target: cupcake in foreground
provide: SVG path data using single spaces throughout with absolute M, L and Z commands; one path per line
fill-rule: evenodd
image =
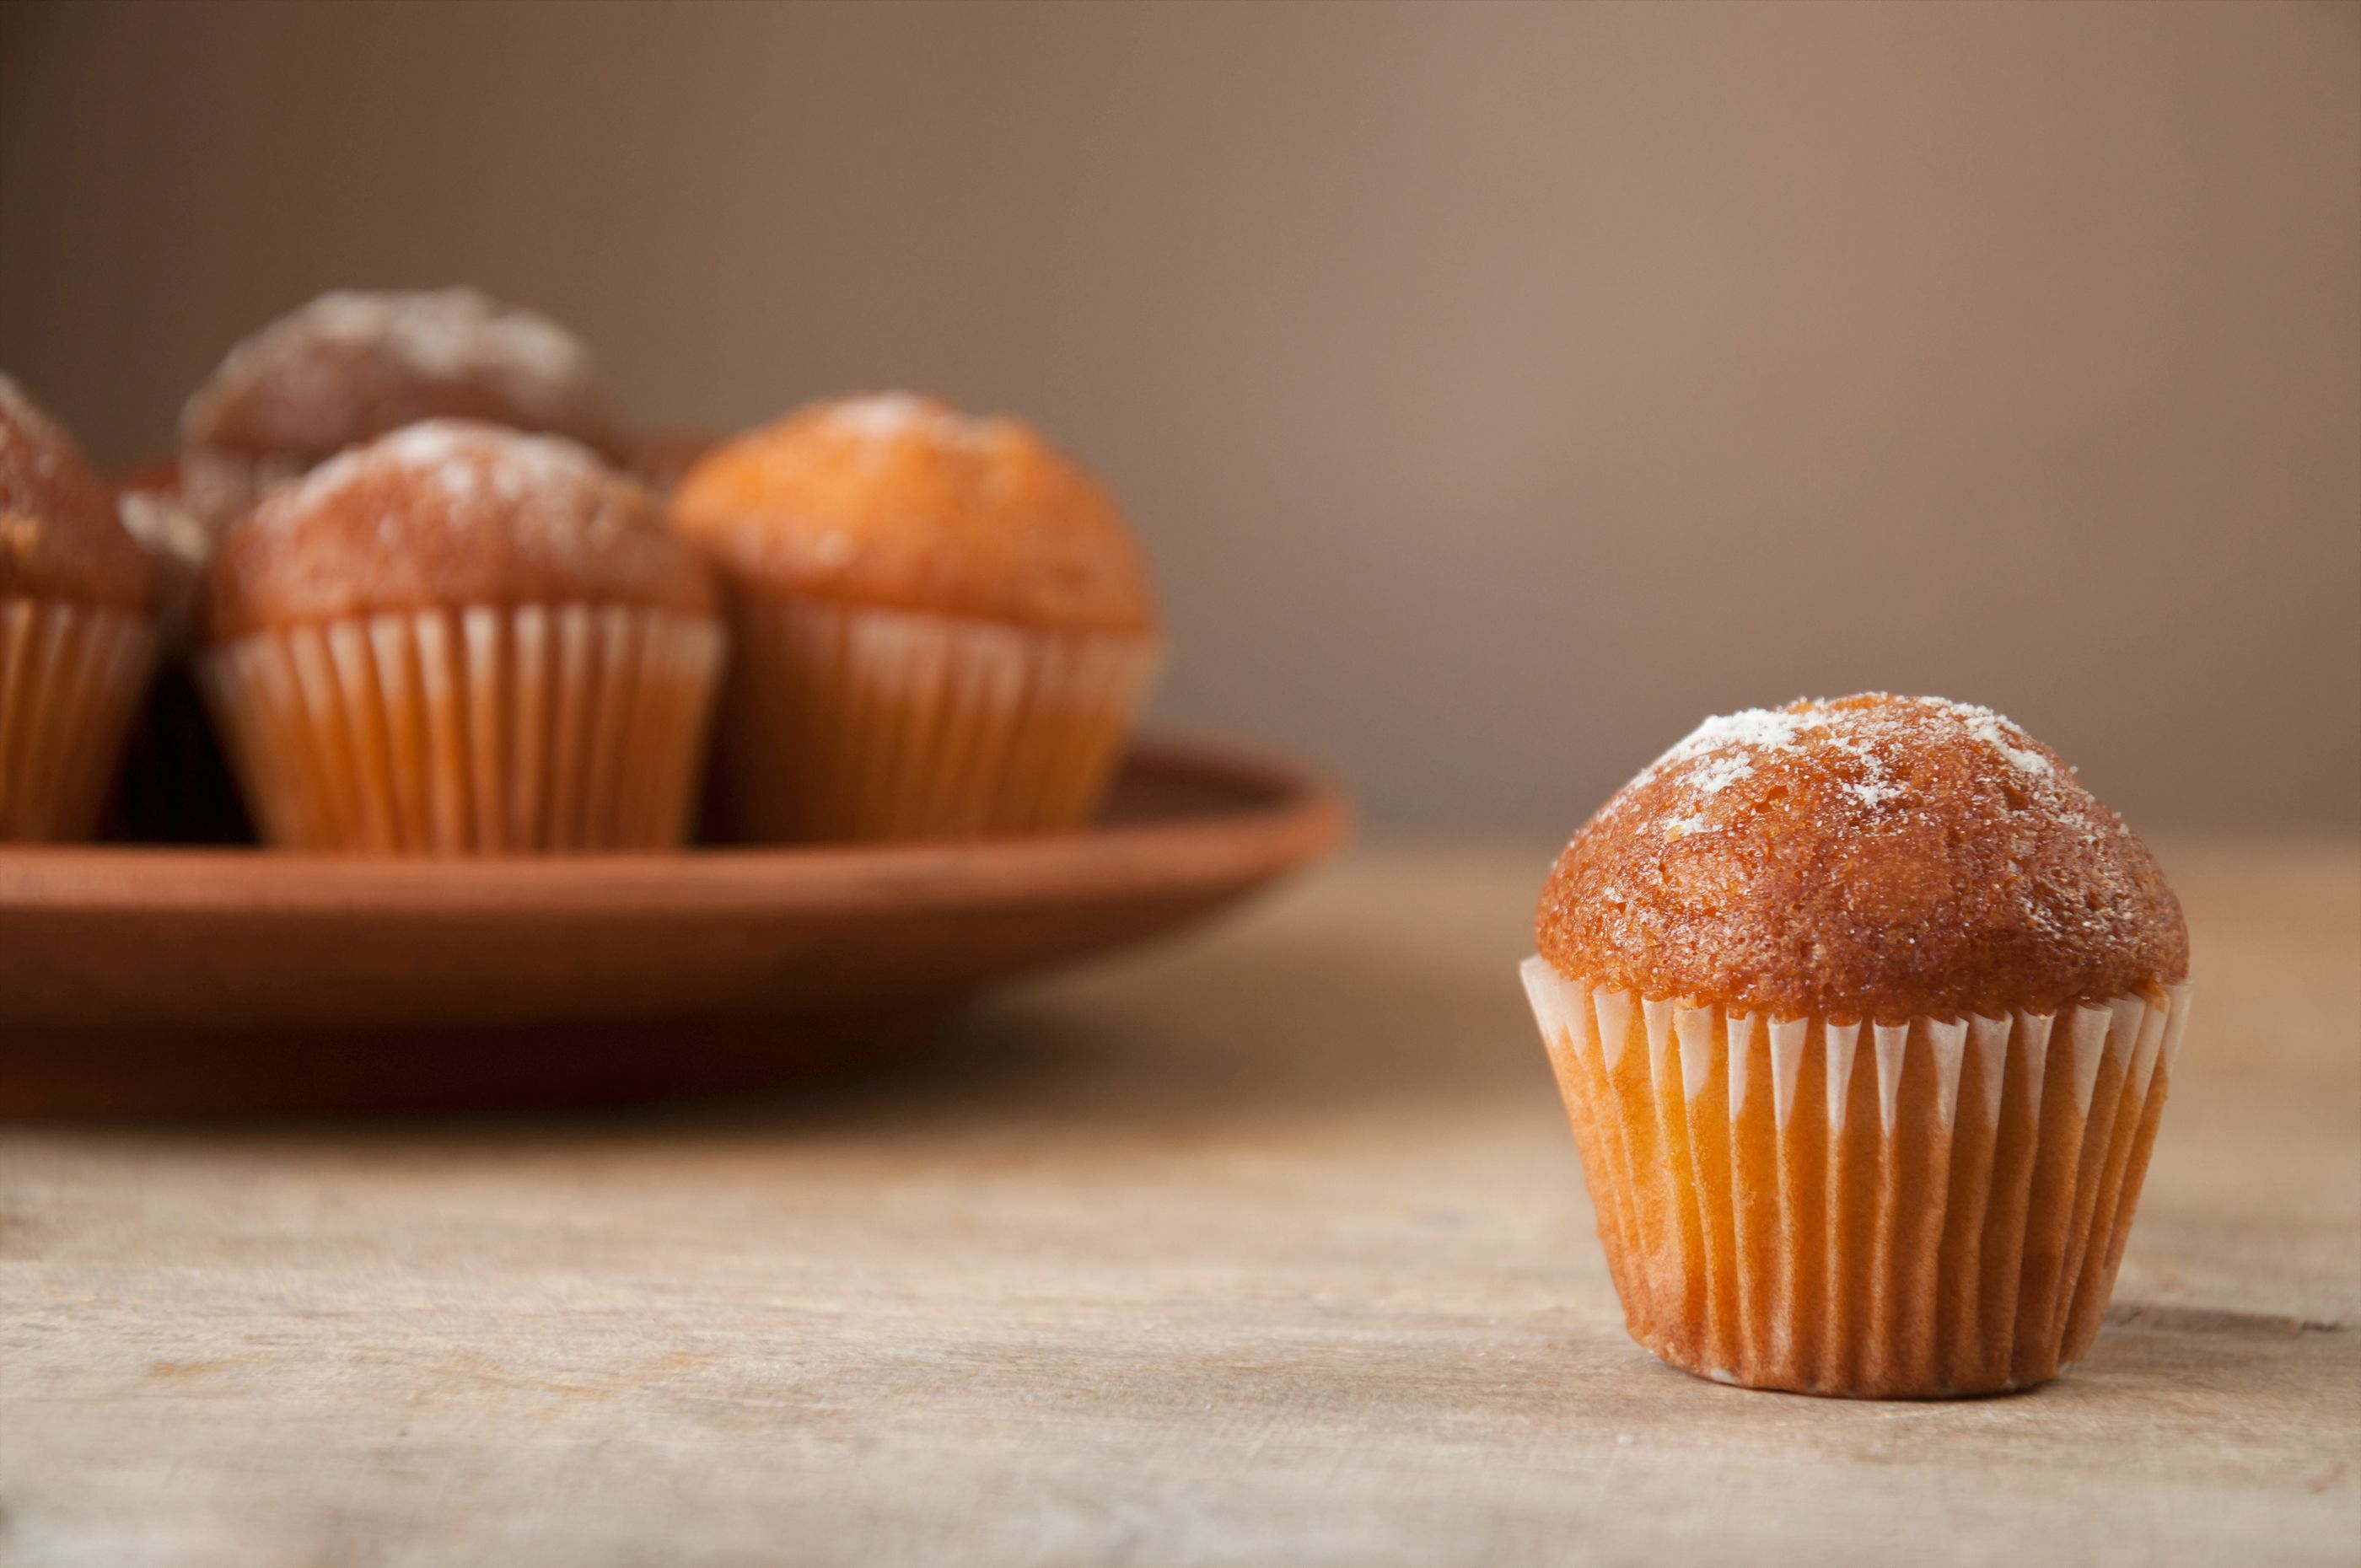
M 242 340 L 189 400 L 181 415 L 182 491 L 192 510 L 217 529 L 235 520 L 271 484 L 299 476 L 348 447 L 411 423 L 446 416 L 574 439 L 609 458 L 622 458 L 626 444 L 591 356 L 576 338 L 549 319 L 460 287 L 429 291 L 333 291 Z
M 460 421 L 426 421 L 351 451 L 271 493 L 226 535 L 212 569 L 201 677 L 265 837 L 274 845 L 327 851 L 449 855 L 668 847 L 683 839 L 726 641 L 714 591 L 702 563 L 662 529 L 653 497 L 574 443 Z
M 821 403 L 720 447 L 696 466 L 672 497 L 672 524 L 719 563 L 733 590 L 737 653 L 716 757 L 722 813 L 740 834 L 772 840 L 921 839 L 1018 834 L 1078 827 L 1096 809 L 1160 656 L 1155 613 L 1141 555 L 1111 500 L 1095 482 L 1019 420 L 969 417 L 935 400 L 896 394 Z
M 110 492 L 92 473 L 70 437 L 7 378 L 0 375 L 0 839 L 60 840 L 87 838 L 97 817 L 152 661 L 151 574 L 147 559 L 117 519 Z
M 2041 1383 L 2089 1348 L 2113 1287 L 2188 1014 L 2188 939 L 2179 905 L 2147 850 L 2055 754 L 1988 709 L 1875 694 L 1709 720 L 1611 798 L 1562 853 L 1543 896 L 1524 980 L 1570 1113 L 1610 1268 L 1632 1337 L 1673 1366 L 1746 1386 L 1860 1397 L 1967 1396 Z

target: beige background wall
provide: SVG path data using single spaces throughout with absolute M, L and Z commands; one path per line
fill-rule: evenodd
M 644 419 L 738 425 L 828 390 L 905 383 L 1032 415 L 1101 468 L 1129 501 L 1159 564 L 1179 651 L 1160 714 L 1301 747 L 1347 774 L 1382 828 L 1518 829 L 1544 846 L 1705 711 L 1881 685 L 1990 701 L 2061 748 L 2139 825 L 2323 828 L 2361 818 L 2361 9 L 2350 5 L 1445 6 L 224 5 L 21 5 L 0 16 L 0 358 L 115 462 L 162 445 L 180 397 L 235 335 L 324 286 L 469 281 L 554 312 L 590 337 Z

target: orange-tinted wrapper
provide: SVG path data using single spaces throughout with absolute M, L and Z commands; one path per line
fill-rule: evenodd
M 54 841 L 88 838 L 96 821 L 121 751 L 123 739 L 151 670 L 155 641 L 153 630 L 140 618 L 67 602 L 17 598 L 0 600 L 0 840 Z
M 377 616 L 256 633 L 207 652 L 200 675 L 265 839 L 274 846 L 324 852 L 453 856 L 655 849 L 679 845 L 686 834 L 727 640 L 719 620 L 648 609 L 571 604 L 470 608 Z
M 1983 1394 L 2039 1384 L 2084 1354 L 2097 1333 L 2126 1240 L 2189 1010 L 2189 986 L 2043 1014 L 1877 1025 L 1817 1019 L 1771 1020 L 1566 980 L 1536 956 L 1521 970 L 1574 1127 L 1609 1267 L 1633 1338 L 1669 1365 L 1723 1382 L 1841 1397 L 1917 1398 Z
M 845 606 L 745 589 L 737 603 L 738 653 L 725 702 L 716 763 L 722 811 L 734 835 L 772 841 L 916 839 L 1016 835 L 1078 827 L 1099 805 L 1161 656 L 1153 637 L 1034 629 L 997 621 L 876 607 Z

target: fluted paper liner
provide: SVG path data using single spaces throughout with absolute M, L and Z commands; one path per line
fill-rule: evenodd
M 266 839 L 281 847 L 332 852 L 462 855 L 665 848 L 685 838 L 727 638 L 718 620 L 648 608 L 563 604 L 467 608 L 357 618 L 249 635 L 204 655 L 200 674 Z
M 123 613 L 61 601 L 14 598 L 0 599 L 0 840 L 66 841 L 88 837 L 95 822 L 152 662 L 155 634 L 145 620 Z
M 725 703 L 718 760 L 725 812 L 740 833 L 772 840 L 921 839 L 1020 834 L 1078 826 L 1093 813 L 1119 760 L 1126 734 L 1160 660 L 1153 637 L 1035 629 L 991 620 L 874 607 L 850 607 L 750 590 L 738 602 L 739 652 Z
M 2188 1014 L 2189 986 L 2048 1014 L 1867 1025 L 1816 1019 L 1772 1020 L 1569 981 L 1536 956 L 1521 971 L 1574 1126 L 1611 1274 L 1633 1338 L 1669 1364 L 1720 1381 L 1836 1396 L 1921 1397 L 1989 1393 L 2043 1382 L 2089 1349 L 2114 1285 Z

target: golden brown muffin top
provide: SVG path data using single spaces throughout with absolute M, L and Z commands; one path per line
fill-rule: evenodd
M 264 464 L 275 474 L 299 473 L 350 446 L 416 422 L 441 417 L 467 419 L 569 437 L 614 457 L 625 445 L 590 355 L 575 337 L 548 319 L 464 288 L 412 292 L 335 291 L 323 295 L 239 342 L 187 402 L 181 420 L 183 449 L 204 455 L 224 455 Z
M 1940 700 L 1872 694 L 1709 719 L 1614 795 L 1560 855 L 1536 913 L 1539 949 L 1558 971 L 1658 997 L 1693 998 L 1748 1013 L 1893 1022 L 2113 998 L 2185 979 L 2189 947 L 2180 908 L 2148 850 L 2056 754 L 1989 709 Z
M 1134 632 L 1151 630 L 1155 613 L 1143 558 L 1110 498 L 1092 477 L 1020 420 L 970 417 L 936 400 L 899 393 L 818 402 L 722 446 L 697 463 L 673 494 L 672 524 L 738 574 L 770 587 L 862 603 L 1003 620 L 1030 625 Z
M 659 606 L 709 615 L 717 603 L 708 574 L 691 550 L 663 530 L 653 495 L 573 442 L 464 421 L 438 420 L 413 425 L 352 450 L 272 492 L 225 534 L 211 570 L 208 631 L 216 641 L 264 628 L 443 607 L 584 602 Z
M 152 588 L 146 556 L 119 522 L 109 489 L 93 475 L 68 433 L 5 375 L 0 375 L 0 597 L 61 599 L 135 612 L 146 609 Z

